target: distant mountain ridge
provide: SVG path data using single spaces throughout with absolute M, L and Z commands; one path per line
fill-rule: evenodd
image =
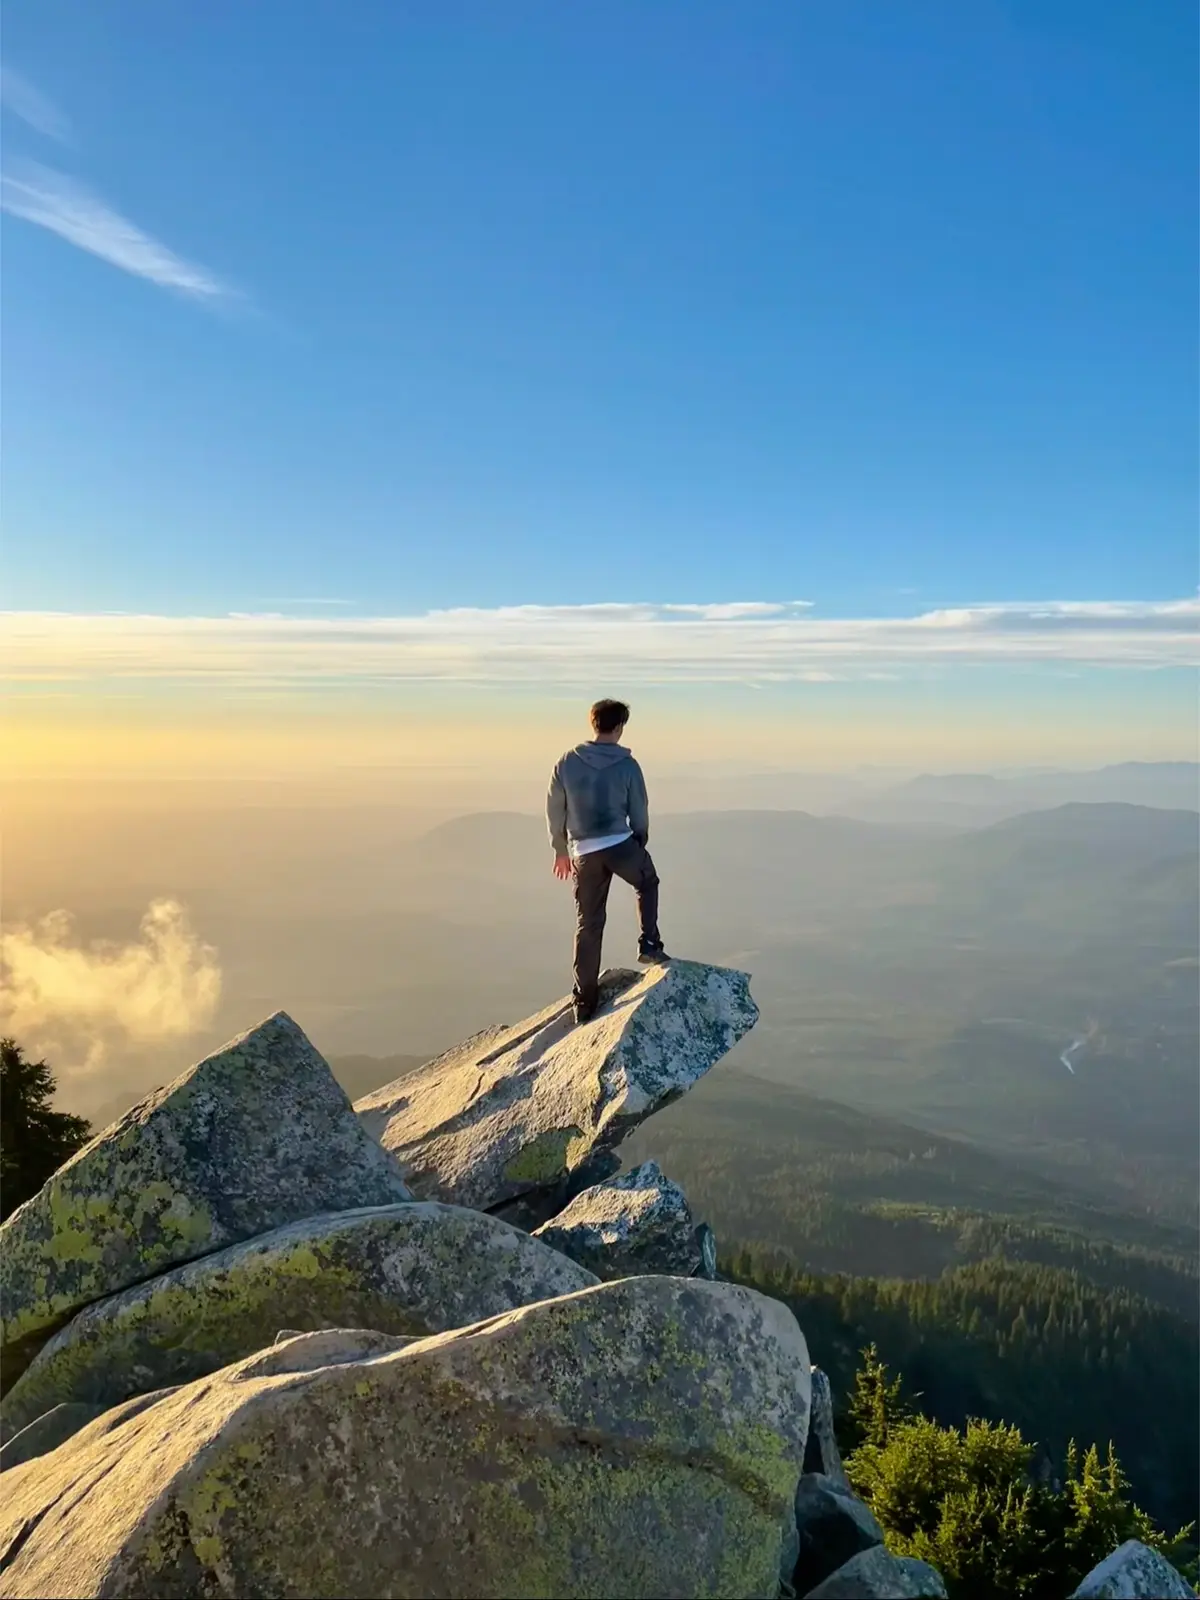
M 854 797 L 833 807 L 844 814 L 901 825 L 920 825 L 959 828 L 977 827 L 1031 810 L 1047 809 L 1067 803 L 1127 803 L 1155 808 L 1200 811 L 1200 764 L 1192 762 L 1139 763 L 1127 762 L 1085 771 L 1052 770 L 1025 774 L 921 774 L 896 785 Z

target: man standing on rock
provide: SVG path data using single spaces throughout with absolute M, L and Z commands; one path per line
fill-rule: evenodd
M 653 966 L 668 961 L 658 929 L 658 878 L 647 848 L 649 825 L 647 793 L 643 774 L 631 751 L 620 743 L 630 714 L 627 704 L 606 698 L 592 706 L 590 716 L 594 738 L 566 753 L 555 766 L 549 785 L 547 815 L 551 843 L 555 852 L 554 875 L 561 880 L 574 879 L 577 919 L 574 947 L 574 1013 L 577 1024 L 591 1020 L 597 1008 L 599 972 L 609 886 L 616 875 L 636 890 L 639 925 L 639 963 Z

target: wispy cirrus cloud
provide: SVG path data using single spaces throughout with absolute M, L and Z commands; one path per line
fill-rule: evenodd
M 1054 664 L 1143 669 L 1200 665 L 1200 599 L 1153 602 L 1072 602 L 985 604 L 927 611 L 908 617 L 819 617 L 804 602 L 673 606 L 631 603 L 446 609 L 413 616 L 297 617 L 278 612 L 240 613 L 217 617 L 11 612 L 0 615 L 0 678 L 14 685 L 175 683 L 248 688 L 303 689 L 337 684 L 382 685 L 401 682 L 591 684 L 601 679 L 644 684 L 793 683 L 888 677 L 919 666 L 1000 663 Z
M 0 104 L 38 133 L 61 143 L 69 142 L 71 134 L 71 126 L 68 118 L 51 100 L 23 76 L 9 66 L 0 66 Z
M 237 292 L 205 268 L 180 257 L 75 180 L 39 163 L 28 162 L 6 169 L 0 176 L 0 209 L 44 229 L 131 274 L 194 299 L 211 303 L 233 298 Z

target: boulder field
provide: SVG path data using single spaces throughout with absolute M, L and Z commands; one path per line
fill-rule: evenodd
M 253 1600 L 311 1597 L 637 1597 L 944 1596 L 934 1568 L 887 1552 L 876 1520 L 847 1486 L 834 1438 L 832 1397 L 790 1309 L 717 1276 L 715 1235 L 653 1161 L 622 1174 L 617 1149 L 627 1132 L 709 1072 L 758 1018 L 744 973 L 681 961 L 643 973 L 606 973 L 598 1016 L 577 1028 L 563 1000 L 521 1023 L 493 1028 L 351 1106 L 323 1059 L 289 1015 L 276 1013 L 141 1102 L 79 1152 L 1 1226 L 0 1600 L 51 1596 Z M 1123 1546 L 1080 1586 L 1079 1595 L 1166 1594 L 1176 1574 L 1143 1546 Z

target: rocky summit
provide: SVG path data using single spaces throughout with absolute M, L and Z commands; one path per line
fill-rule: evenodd
M 744 974 L 681 962 L 645 974 L 609 973 L 597 1019 L 574 1028 L 561 1002 L 518 1026 L 493 1029 L 352 1108 L 303 1032 L 281 1012 L 217 1052 L 104 1131 L 2 1227 L 7 1393 L 0 1408 L 0 1597 L 213 1600 L 656 1597 L 943 1596 L 946 1587 L 930 1565 L 886 1550 L 880 1525 L 847 1484 L 833 1435 L 833 1397 L 792 1312 L 776 1299 L 716 1279 L 715 1237 L 653 1161 L 620 1175 L 615 1150 L 626 1131 L 706 1073 L 757 1018 Z M 1127 1544 L 1086 1580 L 1080 1595 L 1164 1594 L 1173 1572 L 1153 1551 Z
M 612 971 L 601 980 L 601 1006 L 593 1021 L 577 1027 L 567 998 L 516 1025 L 488 1030 L 411 1074 L 355 1102 L 364 1127 L 398 1158 L 416 1196 L 487 1210 L 534 1189 L 553 1187 L 599 1152 L 615 1147 L 642 1120 L 677 1097 L 713 1067 L 753 1026 L 758 1016 L 746 974 L 682 960 L 642 973 Z

